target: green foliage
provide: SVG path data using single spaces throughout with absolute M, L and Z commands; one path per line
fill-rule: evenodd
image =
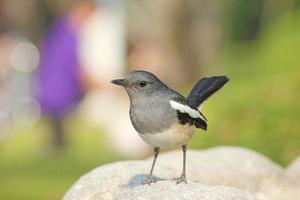
M 66 132 L 73 134 L 68 134 L 68 144 L 65 150 L 57 151 L 46 148 L 49 143 L 49 131 L 45 123 L 41 123 L 33 128 L 18 127 L 14 129 L 12 134 L 0 143 L 0 189 L 0 199 L 9 199 L 11 200 L 28 199 L 32 200 L 37 199 L 50 200 L 61 199 L 63 195 L 67 190 L 79 177 L 95 167 L 105 163 L 120 159 L 110 151 L 105 143 L 105 138 L 100 131 L 79 123 L 72 121 L 71 124 L 76 124 L 76 126 L 67 126 L 72 128 Z

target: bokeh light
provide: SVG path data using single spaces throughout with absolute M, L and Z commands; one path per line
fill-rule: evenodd
M 31 44 L 33 43 L 25 42 L 20 42 L 16 44 L 16 45 L 13 49 L 11 54 L 11 58 L 10 63 L 11 61 L 11 66 L 16 70 L 20 72 L 28 73 L 32 71 L 38 66 L 39 60 L 39 52 L 35 45 Z

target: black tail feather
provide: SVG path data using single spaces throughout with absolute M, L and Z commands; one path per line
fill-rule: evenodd
M 198 81 L 190 93 L 187 98 L 190 106 L 197 108 L 199 105 L 214 93 L 224 86 L 229 80 L 226 76 L 216 76 L 212 77 L 206 77 Z

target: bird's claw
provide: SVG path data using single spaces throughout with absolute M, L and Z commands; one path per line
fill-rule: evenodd
M 183 182 L 187 184 L 186 175 L 184 174 L 183 173 L 180 177 L 172 179 L 177 182 L 175 183 L 178 184 L 179 184 Z
M 155 177 L 151 175 L 149 175 L 148 177 L 147 175 L 146 181 L 145 179 L 142 183 L 143 185 L 147 184 L 150 185 L 152 183 L 156 183 L 157 181 Z

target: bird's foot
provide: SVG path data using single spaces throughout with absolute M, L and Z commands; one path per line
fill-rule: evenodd
M 175 183 L 178 184 L 179 184 L 183 182 L 187 184 L 186 175 L 184 174 L 183 173 L 180 177 L 172 179 L 177 182 Z
M 156 183 L 157 182 L 156 178 L 152 175 L 148 175 L 146 179 L 142 182 L 143 185 L 147 184 L 150 185 L 152 183 Z

